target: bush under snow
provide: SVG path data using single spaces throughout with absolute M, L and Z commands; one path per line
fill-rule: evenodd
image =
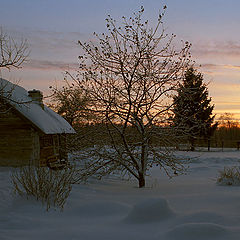
M 55 207 L 59 207 L 63 209 L 65 203 L 70 193 L 72 188 L 71 184 L 73 180 L 74 169 L 70 168 L 66 168 L 62 170 L 55 171 L 45 167 L 27 166 L 15 170 L 12 175 L 12 181 L 14 188 L 14 192 L 19 195 L 28 197 L 30 196 L 34 197 L 41 202 L 46 205 L 47 211 L 51 206 Z
M 219 175 L 217 179 L 217 183 L 220 185 L 227 185 L 240 186 L 240 167 L 234 166 L 232 167 L 223 167 L 225 168 L 221 171 L 219 171 Z
M 139 203 L 134 206 L 132 210 L 128 215 L 125 220 L 125 222 L 132 223 L 146 223 L 157 222 L 165 220 L 175 215 L 174 214 L 174 213 L 170 208 L 167 201 L 163 198 L 152 198 L 154 199 L 149 199 Z

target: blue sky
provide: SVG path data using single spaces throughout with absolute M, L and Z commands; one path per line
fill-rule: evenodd
M 27 88 L 38 88 L 47 93 L 49 86 L 62 81 L 63 77 L 62 73 L 68 68 L 77 68 L 77 58 L 80 53 L 80 49 L 77 45 L 77 40 L 87 41 L 92 38 L 92 33 L 95 31 L 100 33 L 105 31 L 105 19 L 108 13 L 116 19 L 120 19 L 122 15 L 129 16 L 143 5 L 145 9 L 145 16 L 154 24 L 159 10 L 165 3 L 168 7 L 164 20 L 164 25 L 168 32 L 177 34 L 177 39 L 189 40 L 193 45 L 191 52 L 197 63 L 203 65 L 200 69 L 204 74 L 206 81 L 210 82 L 209 87 L 210 94 L 215 104 L 215 113 L 230 112 L 240 114 L 240 33 L 239 29 L 240 17 L 239 11 L 240 7 L 240 1 L 234 0 L 203 0 L 199 1 L 193 0 L 125 0 L 119 1 L 109 0 L 0 0 L 0 25 L 5 32 L 17 39 L 23 38 L 28 40 L 31 53 L 28 61 L 21 70 L 2 71 L 2 76 L 12 80 L 20 80 L 21 85 Z

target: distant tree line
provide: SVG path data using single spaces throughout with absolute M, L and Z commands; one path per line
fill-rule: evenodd
M 235 120 L 234 118 L 234 114 L 228 113 L 223 113 L 225 114 L 221 114 L 219 118 L 216 120 L 218 124 L 218 127 L 214 134 L 212 138 L 212 141 L 215 142 L 215 146 L 222 147 L 240 148 L 240 124 L 239 120 Z

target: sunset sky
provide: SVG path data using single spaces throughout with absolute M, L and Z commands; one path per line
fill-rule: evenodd
M 159 10 L 166 4 L 167 10 L 164 20 L 164 25 L 168 33 L 175 33 L 178 40 L 188 41 L 192 43 L 192 55 L 197 65 L 201 65 L 200 71 L 204 74 L 204 78 L 209 84 L 209 93 L 215 106 L 215 113 L 234 112 L 236 118 L 240 120 L 240 33 L 239 29 L 240 19 L 240 1 L 236 0 L 167 0 L 163 1 L 158 0 L 67 0 L 0 0 L 0 25 L 5 32 L 16 39 L 28 39 L 30 52 L 29 61 L 19 70 L 5 71 L 1 72 L 2 77 L 14 81 L 20 81 L 20 85 L 28 89 L 36 88 L 42 90 L 46 95 L 50 85 L 59 84 L 63 79 L 63 72 L 67 69 L 77 69 L 80 50 L 77 44 L 78 40 L 87 41 L 93 38 L 92 33 L 96 32 L 101 33 L 105 31 L 105 19 L 108 13 L 118 20 L 123 16 L 129 16 L 142 5 L 145 9 L 145 15 L 153 25 L 156 21 Z

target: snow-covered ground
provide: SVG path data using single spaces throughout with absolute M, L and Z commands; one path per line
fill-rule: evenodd
M 231 240 L 240 240 L 240 187 L 228 186 L 218 186 L 215 181 L 219 171 L 225 166 L 238 166 L 240 161 L 240 152 L 236 151 L 216 152 L 178 152 L 179 155 L 192 158 L 187 175 L 183 175 L 169 180 L 165 174 L 157 168 L 152 169 L 152 176 L 147 178 L 147 187 L 143 189 L 138 189 L 135 180 L 125 181 L 112 178 L 108 178 L 101 181 L 93 181 L 86 185 L 75 185 L 66 204 L 63 212 L 51 210 L 47 213 L 40 203 L 33 200 L 26 200 L 18 196 L 13 195 L 10 180 L 11 168 L 0 168 L 0 240 L 7 240 L 46 240 L 50 239 L 65 240 L 131 240 L 135 239 L 142 240 Z

